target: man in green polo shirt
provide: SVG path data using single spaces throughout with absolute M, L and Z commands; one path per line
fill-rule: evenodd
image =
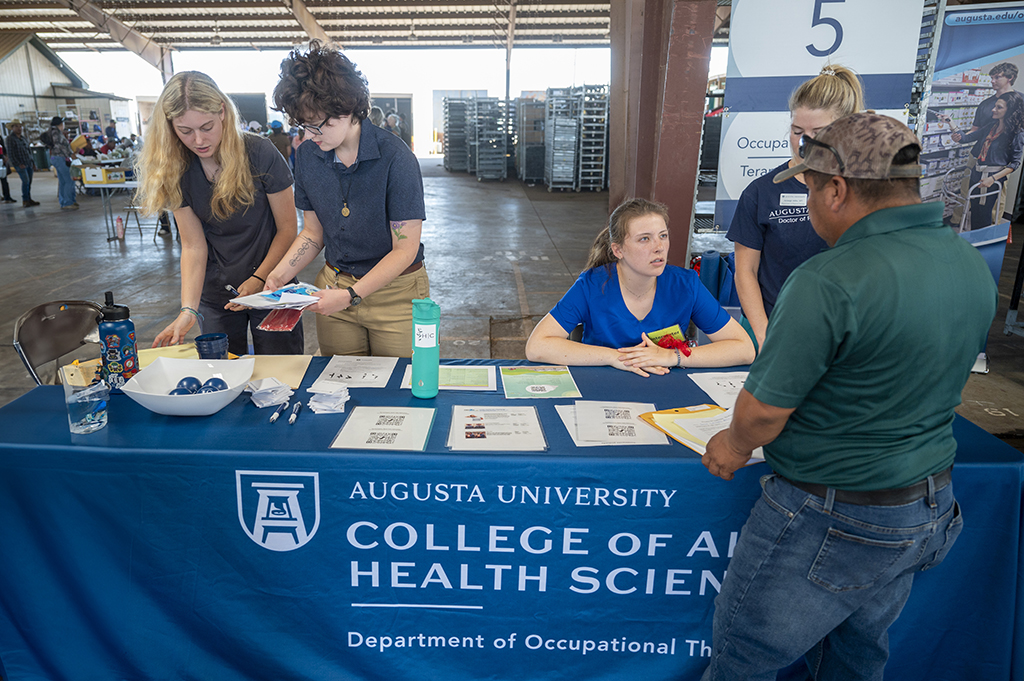
M 774 473 L 762 479 L 763 492 L 742 531 L 715 607 L 712 660 L 704 681 L 775 679 L 776 672 L 803 654 L 815 679 L 880 679 L 888 654 L 887 631 L 908 598 L 915 572 L 941 563 L 963 525 L 949 479 L 956 448 L 952 432 L 953 410 L 996 312 L 996 286 L 980 254 L 942 223 L 942 204 L 919 202 L 920 147 L 913 133 L 897 120 L 870 113 L 842 118 L 801 144 L 802 163 L 776 176 L 776 183 L 803 172 L 809 189 L 808 210 L 814 230 L 832 247 L 797 268 L 783 286 L 761 350 L 738 399 L 731 427 L 710 440 L 703 461 L 711 473 L 728 480 L 759 445 Z

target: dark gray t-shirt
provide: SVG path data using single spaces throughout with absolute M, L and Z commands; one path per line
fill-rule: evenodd
M 266 256 L 277 229 L 267 195 L 283 191 L 292 184 L 292 176 L 287 163 L 269 139 L 245 132 L 244 140 L 256 189 L 253 205 L 221 221 L 215 219 L 211 212 L 213 184 L 206 178 L 199 158 L 193 155 L 193 160 L 181 179 L 182 205 L 191 207 L 201 222 L 208 246 L 208 259 L 202 299 L 204 303 L 221 307 L 234 296 L 224 289 L 227 283 L 237 287 L 254 273 Z

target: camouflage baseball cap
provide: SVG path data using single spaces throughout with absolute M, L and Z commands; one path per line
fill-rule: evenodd
M 899 150 L 913 144 L 920 152 L 920 145 L 916 137 L 904 124 L 893 118 L 873 113 L 859 113 L 840 118 L 819 132 L 814 139 L 804 136 L 801 140 L 800 156 L 803 162 L 776 175 L 773 181 L 779 183 L 809 169 L 832 175 L 839 175 L 847 178 L 880 180 L 895 178 L 920 178 L 922 168 L 920 164 L 892 166 L 892 159 Z

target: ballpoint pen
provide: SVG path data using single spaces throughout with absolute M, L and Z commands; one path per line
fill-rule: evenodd
M 289 404 L 289 400 L 287 400 L 279 405 L 276 411 L 271 416 L 269 420 L 270 423 L 274 423 L 279 417 L 287 408 Z
M 291 414 L 289 417 L 288 423 L 293 425 L 296 420 L 299 412 L 302 406 L 302 402 L 297 402 L 294 406 Z
M 236 288 L 229 284 L 226 284 L 225 287 L 226 290 L 232 293 L 237 297 L 241 295 L 239 291 Z

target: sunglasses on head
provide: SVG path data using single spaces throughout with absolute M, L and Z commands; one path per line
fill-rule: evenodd
M 818 147 L 828 150 L 835 158 L 838 164 L 840 174 L 845 173 L 845 165 L 837 150 L 833 147 L 817 140 L 807 135 L 803 135 L 800 139 L 798 151 L 800 159 L 805 159 L 810 147 Z

